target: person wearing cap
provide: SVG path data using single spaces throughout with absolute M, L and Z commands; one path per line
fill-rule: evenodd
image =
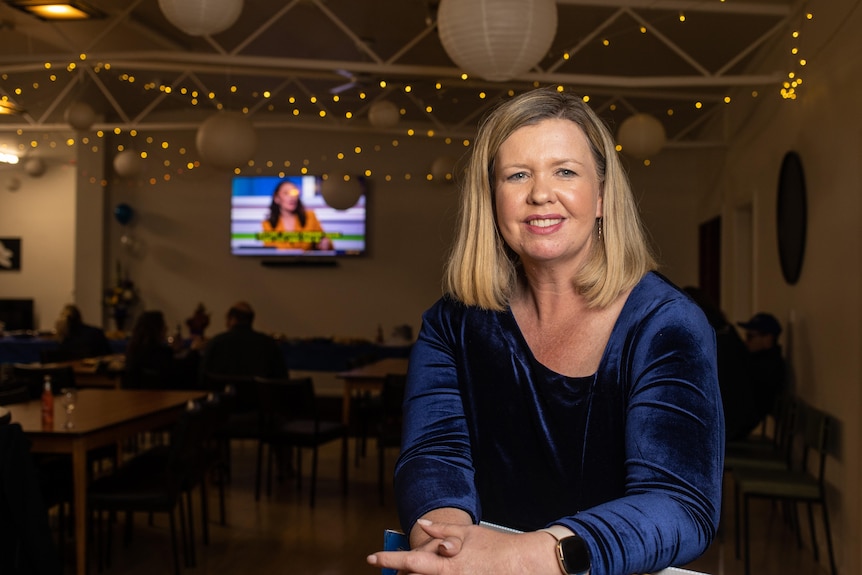
M 746 344 L 751 354 L 751 381 L 754 391 L 755 404 L 762 419 L 771 411 L 777 398 L 784 389 L 786 381 L 786 365 L 778 339 L 782 331 L 782 327 L 778 320 L 772 314 L 762 312 L 754 314 L 747 322 L 737 322 L 739 326 L 745 330 L 745 338 Z

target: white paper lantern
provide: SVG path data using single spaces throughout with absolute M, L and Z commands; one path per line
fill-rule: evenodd
M 506 81 L 528 71 L 541 61 L 551 47 L 557 28 L 557 8 L 555 0 L 441 0 L 438 10 L 438 32 L 443 47 L 454 63 L 468 73 L 490 81 Z
M 635 158 L 642 159 L 648 158 L 658 153 L 666 143 L 666 133 L 664 127 L 658 119 L 651 115 L 643 113 L 638 113 L 628 118 L 620 125 L 617 136 L 618 143 L 622 146 L 622 152 Z
M 66 110 L 64 118 L 72 127 L 78 131 L 87 131 L 96 122 L 96 114 L 92 107 L 88 104 L 80 101 L 75 101 Z
M 159 5 L 165 17 L 175 26 L 187 34 L 193 36 L 212 35 L 223 31 L 230 27 L 238 18 L 243 8 L 243 0 L 159 0 Z
M 131 149 L 125 149 L 117 154 L 114 158 L 113 163 L 114 168 L 117 174 L 122 177 L 132 177 L 136 176 L 142 171 L 143 165 L 143 161 L 139 153 Z
M 440 156 L 433 161 L 431 168 L 431 174 L 435 182 L 444 183 L 452 182 L 454 178 L 455 166 L 456 162 L 454 158 L 450 156 Z
M 196 135 L 196 147 L 205 163 L 220 169 L 233 169 L 251 160 L 256 152 L 258 140 L 254 127 L 247 117 L 237 112 L 219 112 L 204 121 L 199 128 Z
M 378 100 L 371 104 L 368 114 L 369 123 L 374 127 L 380 129 L 391 128 L 397 125 L 400 119 L 400 112 L 397 106 L 392 102 L 385 100 Z
M 363 186 L 361 181 L 357 178 L 353 178 L 348 176 L 331 175 L 323 181 L 321 187 L 321 193 L 328 206 L 338 210 L 345 210 L 354 206 L 360 198 L 363 192 Z
M 40 177 L 45 173 L 46 169 L 46 165 L 44 161 L 40 158 L 30 158 L 25 162 L 24 167 L 26 173 L 32 177 Z

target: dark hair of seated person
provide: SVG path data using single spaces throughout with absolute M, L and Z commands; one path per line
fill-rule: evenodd
M 229 310 L 227 315 L 228 321 L 234 324 L 238 324 L 250 326 L 253 322 L 255 315 L 251 307 L 246 304 L 239 303 L 232 306 Z
M 197 366 L 198 354 L 193 350 L 181 357 L 176 357 L 174 351 L 166 342 L 167 326 L 162 311 L 154 310 L 144 312 L 138 317 L 126 350 L 126 368 L 123 386 L 129 388 L 155 388 L 178 389 L 190 387 L 194 383 Z
M 112 352 L 110 344 L 104 332 L 101 328 L 84 323 L 81 312 L 78 307 L 72 304 L 66 304 L 62 310 L 55 325 L 59 347 L 42 357 L 46 361 L 64 361 L 83 358 L 108 355 Z

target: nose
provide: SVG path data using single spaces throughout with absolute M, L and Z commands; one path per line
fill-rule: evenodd
M 533 177 L 528 198 L 529 203 L 536 205 L 553 202 L 555 198 L 552 183 L 540 174 L 537 174 Z

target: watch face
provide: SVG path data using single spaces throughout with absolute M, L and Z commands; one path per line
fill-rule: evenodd
M 571 575 L 581 575 L 589 572 L 590 568 L 590 558 L 589 551 L 583 539 L 577 536 L 561 538 L 558 543 L 560 547 L 560 553 L 565 564 L 566 571 Z

